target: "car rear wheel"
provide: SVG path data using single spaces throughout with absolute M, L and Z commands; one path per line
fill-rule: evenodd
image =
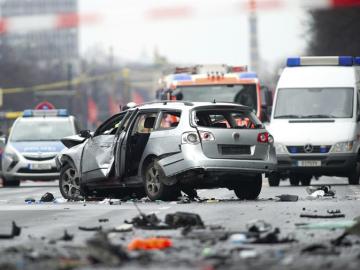
M 359 185 L 360 169 L 360 162 L 357 162 L 355 167 L 352 172 L 348 177 L 348 183 L 351 185 Z
M 270 186 L 279 186 L 280 182 L 280 177 L 279 175 L 275 173 L 271 173 L 268 177 L 268 181 Z
M 6 178 L 2 176 L 1 179 L 2 177 L 2 181 L 3 187 L 18 187 L 20 184 L 20 180 L 12 180 L 6 179 Z
M 60 173 L 59 187 L 62 195 L 65 199 L 72 200 L 79 200 L 81 199 L 80 186 L 80 178 L 78 173 L 77 170 L 73 164 L 72 164 L 67 163 L 69 164 L 67 164 L 61 168 Z
M 166 201 L 171 200 L 176 200 L 180 194 L 180 190 L 177 185 L 165 185 L 164 183 L 168 182 L 164 173 L 162 169 L 157 160 L 153 160 L 145 169 L 144 177 L 145 191 L 148 197 L 153 201 L 158 200 L 162 200 Z
M 242 181 L 235 187 L 234 186 L 234 191 L 237 197 L 241 200 L 256 200 L 259 195 L 261 191 L 262 185 L 262 176 L 261 174 L 257 174 L 257 175 L 248 180 L 243 181 L 241 180 L 238 181 Z

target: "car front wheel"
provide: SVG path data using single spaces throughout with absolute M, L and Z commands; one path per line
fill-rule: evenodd
M 62 195 L 65 199 L 72 200 L 79 200 L 81 199 L 80 192 L 80 179 L 77 170 L 74 165 L 70 164 L 67 164 L 61 168 L 60 173 L 59 187 Z
M 359 185 L 360 171 L 360 162 L 357 162 L 355 167 L 351 173 L 348 177 L 348 183 L 351 185 Z
M 145 169 L 144 178 L 145 191 L 148 197 L 153 201 L 158 200 L 162 200 L 166 201 L 171 200 L 176 200 L 180 193 L 179 188 L 175 185 L 165 185 L 164 182 L 166 183 L 166 177 L 162 169 L 157 160 L 153 160 Z
M 18 187 L 20 184 L 20 180 L 14 180 L 16 179 L 12 180 L 6 179 L 6 178 L 2 176 L 1 179 L 2 177 L 2 183 L 3 187 Z
M 251 179 L 243 181 L 239 178 L 239 183 L 235 188 L 234 186 L 234 191 L 237 197 L 241 200 L 256 200 L 259 195 L 261 191 L 262 185 L 262 174 L 258 174 L 253 177 L 251 177 Z

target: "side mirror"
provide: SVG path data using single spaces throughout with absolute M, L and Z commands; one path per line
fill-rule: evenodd
M 92 136 L 90 132 L 90 130 L 81 130 L 80 133 L 80 137 L 88 139 L 87 138 L 93 137 Z

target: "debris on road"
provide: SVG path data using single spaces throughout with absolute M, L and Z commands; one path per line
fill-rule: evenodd
M 65 230 L 63 236 L 58 240 L 65 241 L 72 241 L 74 237 L 74 235 L 70 235 L 67 231 L 68 230 Z
M 301 250 L 302 253 L 309 253 L 313 255 L 338 255 L 341 253 L 333 248 L 329 248 L 328 246 L 321 244 L 312 244 L 306 247 Z
M 99 201 L 99 204 L 103 204 L 116 205 L 121 205 L 121 200 L 119 199 L 114 199 L 106 198 L 101 201 Z
M 87 227 L 83 226 L 79 226 L 78 229 L 84 231 L 100 231 L 102 230 L 102 226 Z
M 87 241 L 87 249 L 89 253 L 88 257 L 93 264 L 98 264 L 100 263 L 106 265 L 117 266 L 124 262 L 129 260 L 128 254 L 123 250 L 121 246 L 114 245 L 110 242 L 106 233 L 102 232 L 98 232 L 95 236 Z
M 131 224 L 135 227 L 137 228 L 153 230 L 160 229 L 166 229 L 169 227 L 166 225 L 162 225 L 160 224 L 161 220 L 154 214 L 150 214 L 146 215 L 142 213 L 139 214 L 139 215 L 135 217 L 130 221 L 125 220 L 124 222 L 127 224 Z
M 346 229 L 351 227 L 355 225 L 356 223 L 356 221 L 352 220 L 343 220 L 339 221 L 326 222 L 310 223 L 301 223 L 295 224 L 297 228 L 302 229 L 326 229 L 330 230 L 337 229 Z
M 41 197 L 40 202 L 53 202 L 55 199 L 52 193 L 46 192 L 48 193 L 46 193 Z
M 281 238 L 279 237 L 280 233 L 280 229 L 279 228 L 275 228 L 274 230 L 261 234 L 262 233 L 258 234 L 255 238 L 256 239 L 252 241 L 249 243 L 256 244 L 277 244 L 288 243 L 297 242 L 297 240 L 292 237 L 287 237 Z
M 111 230 L 110 232 L 120 233 L 123 232 L 129 232 L 133 230 L 133 225 L 131 224 L 123 224 L 121 225 L 116 227 Z
M 241 257 L 239 258 L 246 259 L 259 257 L 257 256 L 259 255 L 257 251 L 253 249 L 247 249 L 240 251 L 239 255 Z
M 101 218 L 103 219 L 98 219 L 98 222 L 101 223 L 109 222 L 109 219 L 107 218 Z
M 268 223 L 263 220 L 254 220 L 247 223 L 246 226 L 249 232 L 260 233 L 268 231 L 272 229 L 272 228 L 271 224 Z
M 189 227 L 194 226 L 203 228 L 204 224 L 200 216 L 197 214 L 185 212 L 177 212 L 173 214 L 167 214 L 165 217 L 165 223 L 171 227 L 174 228 L 185 227 Z
M 25 203 L 32 204 L 30 203 L 35 203 L 36 201 L 34 198 L 30 197 L 26 198 L 25 198 L 24 202 L 25 200 Z
M 18 227 L 16 223 L 14 222 L 16 221 L 12 221 L 12 226 L 11 233 L 9 234 L 0 234 L 0 239 L 11 239 L 17 236 L 20 236 L 21 232 L 21 227 Z
M 327 213 L 329 214 L 316 214 L 310 213 L 300 214 L 300 217 L 311 218 L 344 218 L 345 216 L 345 214 L 341 213 L 342 212 L 338 209 L 334 210 L 327 210 Z
M 173 245 L 172 241 L 168 238 L 164 238 L 157 237 L 153 238 L 148 238 L 144 239 L 138 238 L 132 240 L 128 245 L 128 250 L 146 250 L 161 249 L 165 249 L 173 246 Z
M 293 202 L 298 201 L 298 197 L 297 195 L 281 194 L 283 195 L 274 196 L 280 200 L 278 201 L 287 202 Z
M 309 195 L 308 197 L 309 199 L 313 199 L 325 197 L 335 197 L 335 191 L 331 189 L 331 186 L 327 185 L 322 185 L 324 186 L 317 187 L 311 186 L 306 188 L 306 190 Z

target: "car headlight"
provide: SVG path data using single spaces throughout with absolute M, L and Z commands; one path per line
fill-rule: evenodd
M 284 145 L 277 143 L 274 144 L 275 148 L 276 154 L 284 154 L 288 153 L 286 147 Z
M 15 161 L 15 162 L 19 161 L 19 159 L 16 153 L 12 152 L 5 152 L 4 155 L 5 158 L 8 158 L 11 162 Z
M 334 145 L 333 146 L 331 152 L 339 153 L 340 152 L 348 152 L 352 151 L 353 145 L 353 141 L 350 141 L 346 142 L 341 142 L 337 143 Z

